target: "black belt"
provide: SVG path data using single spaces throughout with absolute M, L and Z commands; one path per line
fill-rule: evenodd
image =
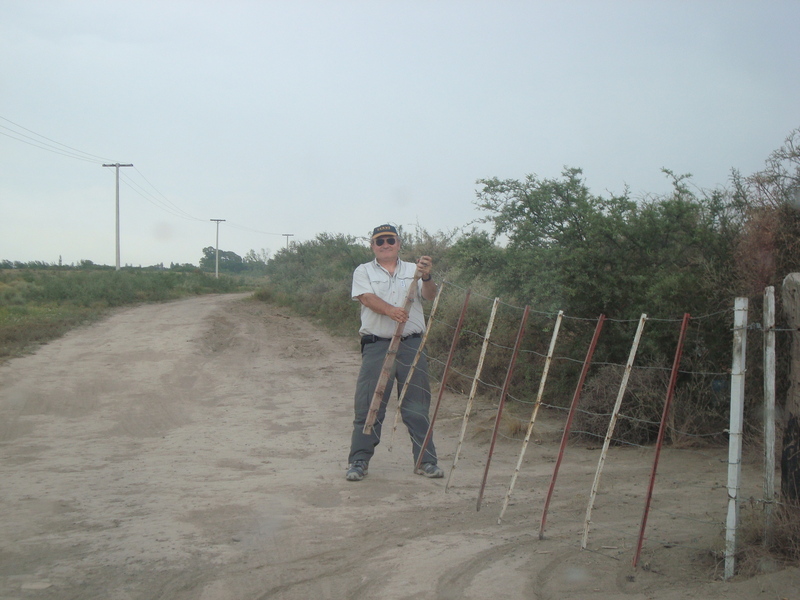
M 380 341 L 385 341 L 390 342 L 392 338 L 384 338 L 373 335 L 364 335 L 361 339 L 361 346 L 368 344 L 373 343 Z M 401 341 L 404 341 L 410 338 L 420 338 L 422 334 L 420 333 L 415 333 L 407 335 L 401 338 Z

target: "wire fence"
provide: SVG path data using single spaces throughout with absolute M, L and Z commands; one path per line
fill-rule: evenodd
M 437 301 L 452 307 L 430 312 L 428 332 L 437 336 L 426 347 L 435 397 L 446 377 L 447 418 L 464 422 L 445 490 L 475 493 L 478 510 L 498 510 L 498 521 L 539 518 L 539 539 L 549 535 L 620 560 L 633 554 L 642 567 L 656 569 L 661 554 L 679 547 L 706 564 L 713 575 L 720 575 L 725 558 L 726 513 L 730 496 L 728 473 L 729 406 L 731 394 L 730 361 L 734 308 L 705 315 L 672 319 L 643 316 L 632 320 L 575 318 L 560 312 L 541 312 L 508 304 L 446 282 Z M 741 493 L 736 499 L 751 517 L 773 499 L 763 497 L 763 458 L 757 451 L 762 441 L 754 436 L 745 453 Z M 471 460 L 485 467 L 484 481 L 465 481 L 457 468 L 459 460 Z M 719 323 L 725 321 L 729 339 L 715 341 L 728 349 L 722 360 L 711 352 L 709 338 L 719 338 Z M 677 344 L 680 336 L 683 353 L 672 366 L 672 358 L 658 351 L 671 338 Z M 759 348 L 764 334 L 760 327 L 748 327 L 745 335 L 752 338 L 750 348 Z M 670 382 L 674 380 L 674 405 L 666 415 L 662 413 Z M 619 346 L 627 339 L 631 350 L 626 363 L 609 346 Z M 562 460 L 570 481 L 564 493 L 556 477 Z M 655 443 L 661 434 L 665 443 L 660 461 Z M 775 329 L 777 335 L 789 336 L 790 329 Z M 556 455 L 553 444 L 560 438 L 563 445 Z M 454 319 L 459 305 L 462 327 Z M 493 452 L 499 460 L 490 468 Z

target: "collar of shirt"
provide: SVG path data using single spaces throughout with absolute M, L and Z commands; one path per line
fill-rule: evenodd
M 401 265 L 402 261 L 398 258 L 394 266 L 395 268 L 394 273 L 390 273 L 388 269 L 381 265 L 376 257 L 373 261 L 375 266 L 381 269 L 391 276 L 396 275 Z

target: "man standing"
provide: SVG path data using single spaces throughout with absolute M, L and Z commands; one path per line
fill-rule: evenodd
M 421 301 L 434 299 L 437 289 L 431 274 L 432 262 L 430 257 L 423 255 L 416 264 L 403 261 L 398 258 L 401 242 L 396 227 L 387 224 L 376 227 L 372 232 L 371 246 L 375 259 L 356 268 L 353 275 L 352 298 L 361 302 L 361 334 L 362 363 L 356 387 L 354 407 L 355 414 L 346 479 L 352 481 L 361 481 L 367 473 L 369 462 L 380 439 L 382 424 L 392 389 L 394 379 L 399 393 L 408 377 L 411 364 L 419 348 L 425 325 Z M 431 397 L 426 356 L 422 354 L 417 363 L 401 407 L 401 415 L 411 438 L 415 466 L 429 426 L 428 415 Z M 364 434 L 363 429 L 388 349 L 398 323 L 405 323 L 395 362 L 371 434 Z M 433 478 L 443 478 L 443 470 L 438 466 L 435 448 L 431 438 L 426 449 L 417 474 Z M 416 272 L 421 274 L 409 313 L 403 308 Z

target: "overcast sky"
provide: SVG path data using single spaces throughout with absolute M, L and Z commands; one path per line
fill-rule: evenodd
M 726 185 L 732 168 L 748 174 L 763 168 L 765 160 L 800 123 L 800 1 L 444 0 L 211 0 L 174 1 L 0 0 L 0 260 L 76 263 L 83 259 L 112 266 L 115 261 L 115 171 L 102 163 L 132 163 L 134 168 L 121 168 L 121 259 L 123 264 L 198 263 L 203 247 L 215 245 L 215 219 L 221 219 L 219 248 L 244 256 L 250 249 L 276 251 L 291 241 L 306 241 L 323 232 L 363 236 L 383 222 L 450 232 L 481 216 L 474 206 L 478 178 L 558 177 L 565 166 L 581 168 L 594 194 L 622 193 L 628 187 L 633 197 L 667 192 L 670 186 L 661 169 L 693 174 L 696 187 Z

